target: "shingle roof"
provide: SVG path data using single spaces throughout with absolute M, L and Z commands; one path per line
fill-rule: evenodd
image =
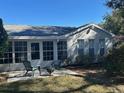
M 7 32 L 9 36 L 58 36 L 67 34 L 76 30 L 78 28 L 74 27 L 67 27 L 53 26 L 33 26 L 19 25 L 4 25 L 4 27 Z

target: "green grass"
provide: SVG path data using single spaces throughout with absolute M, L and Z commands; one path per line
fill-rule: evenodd
M 0 93 L 124 93 L 124 86 L 123 84 L 119 84 L 109 83 L 109 85 L 105 84 L 107 83 L 103 84 L 105 83 L 99 80 L 93 78 L 95 77 L 87 76 L 78 76 L 66 75 L 64 76 L 52 76 L 44 78 L 28 80 L 24 81 L 20 81 L 11 83 L 5 83 L 0 85 Z

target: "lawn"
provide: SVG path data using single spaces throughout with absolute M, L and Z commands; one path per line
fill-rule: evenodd
M 103 75 L 98 73 L 94 74 L 90 73 L 88 73 L 84 75 L 79 75 L 75 76 L 71 75 L 59 76 L 52 76 L 44 78 L 28 80 L 24 81 L 20 81 L 11 83 L 8 83 L 0 84 L 0 93 L 124 93 L 124 86 L 122 82 L 120 83 L 116 83 L 118 82 L 113 81 L 113 79 L 103 78 L 104 77 Z

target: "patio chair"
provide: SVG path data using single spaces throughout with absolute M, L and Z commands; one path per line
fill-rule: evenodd
M 47 72 L 51 75 L 52 71 L 53 73 L 55 69 L 60 69 L 61 65 L 61 61 L 54 61 L 48 66 L 42 68 L 48 71 Z
M 57 60 L 55 62 L 54 60 L 51 64 L 51 66 L 55 68 L 56 69 L 60 69 L 61 68 L 61 64 L 62 62 Z
M 55 69 L 52 65 L 48 66 L 42 68 L 45 69 L 49 74 L 50 76 L 51 74 Z
M 32 70 L 32 76 L 34 76 L 34 71 L 38 69 L 39 68 L 33 67 L 31 66 L 31 62 L 29 61 L 23 61 L 24 67 L 25 65 L 26 73 L 24 75 L 26 76 L 30 70 L 31 72 Z

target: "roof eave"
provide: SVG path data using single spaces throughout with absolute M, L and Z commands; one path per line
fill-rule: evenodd
M 64 35 L 67 37 L 68 37 L 77 33 L 83 30 L 92 26 L 93 26 L 99 29 L 112 36 L 113 38 L 115 35 L 113 33 L 109 32 L 106 30 L 95 24 L 90 24 L 88 25 L 87 25 L 78 29 L 71 33 Z
M 50 40 L 55 39 L 68 39 L 66 37 L 62 36 L 9 36 L 9 39 L 12 40 L 23 40 L 27 39 L 28 40 L 41 39 L 52 39 Z

